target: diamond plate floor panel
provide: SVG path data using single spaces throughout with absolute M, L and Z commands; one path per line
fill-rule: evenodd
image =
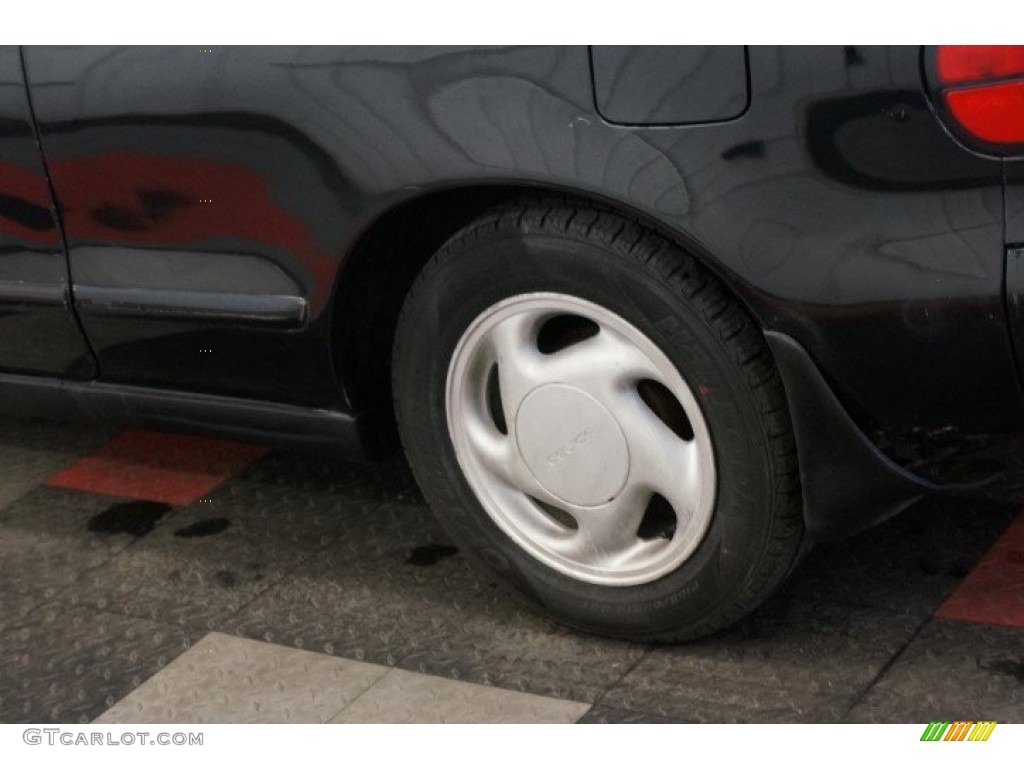
M 615 708 L 602 705 L 594 705 L 577 722 L 581 724 L 653 724 L 696 723 L 696 721 L 690 721 L 655 715 L 649 713 Z
M 573 722 L 586 712 L 589 705 L 448 680 L 214 633 L 197 642 L 191 649 L 99 717 L 97 723 L 208 723 L 215 722 L 246 723 L 403 723 L 540 722 L 544 723 Z
M 190 636 L 178 627 L 59 604 L 50 604 L 30 614 L 32 620 L 0 634 L 0 721 L 11 723 L 33 722 L 89 722 L 148 679 L 189 646 Z
M 638 644 L 601 638 L 572 631 L 533 612 L 499 590 L 488 589 L 459 612 L 440 603 L 432 621 L 433 637 L 423 634 L 416 650 L 400 661 L 400 667 L 420 672 L 543 695 L 592 703 L 639 661 L 647 649 Z
M 937 611 L 936 617 L 998 624 L 1024 630 L 1024 514 L 1019 514 L 1015 520 Z
M 951 593 L 1007 526 L 1019 507 L 982 501 L 952 498 L 921 502 L 897 517 L 848 540 L 819 545 L 812 551 L 784 589 L 789 594 L 814 601 L 838 602 L 885 608 L 902 612 L 914 612 L 923 619 L 931 615 L 947 595 Z
M 759 612 L 732 629 L 708 639 L 674 647 L 657 648 L 650 653 L 599 701 L 603 705 L 687 721 L 712 722 L 838 722 L 894 655 L 911 639 L 921 623 L 913 616 L 858 606 L 806 602 L 781 596 L 765 605 Z
M 102 536 L 89 530 L 89 521 L 116 501 L 107 497 L 87 496 L 70 491 L 38 487 L 22 496 L 0 511 L 0 594 L 18 606 L 17 613 L 0 613 L 0 629 L 13 626 L 22 621 L 33 600 L 38 604 L 56 597 L 68 597 L 70 592 L 81 589 L 95 574 L 106 573 L 104 569 L 117 554 L 130 543 L 127 539 Z M 104 610 L 108 603 L 97 601 L 97 607 Z
M 1014 723 L 1024 722 L 1024 630 L 981 624 L 934 620 L 929 623 L 850 713 L 848 719 L 854 722 L 926 722 L 944 720 L 991 720 Z
M 328 575 L 290 574 L 228 621 L 224 626 L 236 634 L 357 659 L 393 665 L 425 643 L 433 643 L 447 624 L 460 619 L 470 598 L 477 588 L 476 576 L 461 563 L 449 567 L 450 574 L 439 574 L 427 580 L 412 574 L 390 573 L 382 569 L 363 568 L 364 573 L 357 573 L 358 563 L 349 563 L 349 569 Z
M 587 704 L 473 684 L 393 669 L 355 701 L 340 712 L 331 722 L 344 723 L 574 723 L 590 708 Z
M 98 723 L 308 723 L 327 722 L 379 680 L 388 668 L 212 633 L 195 644 L 189 651 L 99 717 Z
M 36 487 L 56 472 L 71 464 L 82 455 L 89 452 L 111 437 L 115 430 L 54 422 L 6 419 L 0 420 L 0 509 Z
M 110 438 L 111 432 L 13 421 L 0 424 L 0 513 L 0 720 L 77 722 L 98 716 L 210 631 L 241 643 L 258 642 L 318 653 L 314 666 L 372 662 L 379 681 L 411 679 L 409 694 L 431 698 L 450 684 L 467 693 L 445 719 L 472 719 L 468 701 L 486 711 L 492 692 L 593 705 L 581 722 L 832 721 L 852 719 L 891 722 L 965 716 L 1020 721 L 1020 630 L 931 620 L 932 615 L 965 579 L 1019 509 L 1006 504 L 955 499 L 926 502 L 870 532 L 813 550 L 788 584 L 758 612 L 723 634 L 686 646 L 649 647 L 574 633 L 518 604 L 449 541 L 420 497 L 401 458 L 368 469 L 328 456 L 272 451 L 189 504 L 175 505 L 40 486 L 43 480 Z M 268 712 L 307 712 L 309 719 L 333 719 L 341 710 L 301 710 L 300 700 L 270 688 L 247 697 Z M 363 703 L 379 720 L 394 699 L 383 690 Z M 950 712 L 959 695 L 977 705 Z
M 129 429 L 120 433 L 71 465 L 50 477 L 47 482 L 51 487 L 67 488 L 95 493 L 181 505 L 192 503 L 267 452 L 267 448 L 263 446 L 198 436 Z

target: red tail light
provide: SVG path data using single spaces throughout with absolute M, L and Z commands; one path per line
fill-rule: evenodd
M 944 84 L 949 84 L 1002 78 L 1017 75 L 1024 75 L 1024 46 L 939 46 L 937 60 L 937 68 L 940 81 Z
M 974 136 L 992 144 L 1011 144 L 1024 143 L 1024 80 L 988 86 L 949 91 L 945 98 L 951 112 L 964 129 Z
M 942 88 L 941 94 L 945 104 L 953 118 L 967 134 L 991 145 L 1024 145 L 1024 46 L 939 46 L 936 57 L 936 72 Z

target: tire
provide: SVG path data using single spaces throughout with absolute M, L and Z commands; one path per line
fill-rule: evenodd
M 443 526 L 460 546 L 477 556 L 528 604 L 571 626 L 594 633 L 643 641 L 683 641 L 716 632 L 750 612 L 778 586 L 794 563 L 804 535 L 795 445 L 782 385 L 760 330 L 714 276 L 675 245 L 611 211 L 559 201 L 548 204 L 533 201 L 494 211 L 457 233 L 427 264 L 408 295 L 397 326 L 392 372 L 396 413 L 403 445 L 419 485 Z

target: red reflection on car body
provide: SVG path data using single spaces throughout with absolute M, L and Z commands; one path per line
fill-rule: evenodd
M 267 179 L 253 170 L 232 164 L 201 159 L 121 152 L 58 160 L 50 163 L 50 172 L 58 196 L 65 232 L 71 243 L 136 243 L 151 246 L 181 246 L 225 250 L 224 238 L 247 241 L 285 251 L 297 257 L 314 282 L 313 304 L 319 306 L 327 299 L 336 264 L 314 239 L 306 223 L 280 205 Z M 37 174 L 9 164 L 0 164 L 0 193 L 49 211 L 49 194 L 44 180 Z M 33 242 L 53 239 L 53 232 L 33 230 L 13 217 L 0 215 L 0 231 Z

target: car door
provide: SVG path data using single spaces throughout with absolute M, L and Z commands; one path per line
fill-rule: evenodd
M 295 127 L 319 102 L 291 85 L 288 64 L 298 48 L 114 47 L 25 47 L 25 71 L 67 238 L 76 309 L 99 360 L 101 382 L 334 407 L 340 400 L 330 360 L 328 302 L 350 217 L 347 186 L 313 141 Z
M 17 46 L 0 46 L 0 373 L 88 379 L 95 374 L 93 359 L 71 309 L 67 264 L 45 171 L 38 147 Z

